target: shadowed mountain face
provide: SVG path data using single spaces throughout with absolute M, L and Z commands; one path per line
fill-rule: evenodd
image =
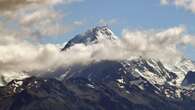
M 150 58 L 150 59 L 139 57 L 134 59 L 129 59 L 117 61 L 104 60 L 96 62 L 93 62 L 87 65 L 73 65 L 66 69 L 62 68 L 59 69 L 53 73 L 47 74 L 50 78 L 31 77 L 20 80 L 13 80 L 6 85 L 0 88 L 0 110 L 195 110 L 195 89 L 192 87 L 184 87 L 185 85 L 189 86 L 195 83 L 193 71 L 188 72 L 188 67 L 193 67 L 191 61 L 184 61 L 183 65 L 174 68 L 175 72 L 165 66 L 160 60 Z M 77 44 L 89 45 L 100 42 L 102 40 L 118 40 L 108 27 L 97 27 L 91 30 L 90 30 L 83 34 L 78 35 L 67 43 L 62 51 L 62 52 L 66 52 L 66 50 Z M 181 81 L 184 86 L 181 86 Z
M 185 86 L 189 86 L 195 84 L 195 72 L 189 71 L 185 77 L 185 78 L 182 84 Z

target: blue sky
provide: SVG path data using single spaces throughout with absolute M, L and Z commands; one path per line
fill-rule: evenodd
M 176 26 L 180 26 L 181 25 L 185 26 L 190 34 L 195 34 L 195 13 L 186 10 L 181 7 L 177 7 L 172 5 L 168 5 L 164 6 L 160 4 L 160 0 L 83 0 L 85 1 L 75 3 L 68 5 L 64 6 L 60 6 L 60 8 L 65 14 L 64 22 L 67 23 L 75 21 L 79 21 L 83 22 L 83 25 L 77 28 L 76 28 L 72 31 L 67 33 L 62 36 L 55 38 L 47 39 L 47 42 L 61 43 L 73 37 L 77 34 L 85 31 L 99 24 L 98 22 L 102 19 L 107 20 L 107 21 L 111 20 L 116 21 L 112 24 L 110 24 L 110 26 L 115 34 L 119 36 L 120 36 L 122 31 L 124 28 L 137 29 L 164 29 Z M 195 60 L 195 49 L 191 47 L 193 46 L 189 46 L 184 50 L 183 50 L 186 56 L 191 59 Z

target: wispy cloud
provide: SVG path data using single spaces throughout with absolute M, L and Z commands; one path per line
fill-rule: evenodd
M 161 0 L 161 4 L 164 5 L 174 5 L 178 7 L 181 7 L 194 13 L 195 13 L 195 1 L 193 0 Z

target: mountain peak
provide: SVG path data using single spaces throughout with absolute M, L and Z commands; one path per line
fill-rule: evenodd
M 96 43 L 103 40 L 114 40 L 118 38 L 115 35 L 108 26 L 98 26 L 94 28 L 87 31 L 87 32 L 80 34 L 77 35 L 69 41 L 68 42 L 62 50 L 62 51 L 67 49 L 72 46 L 76 44 L 80 44 L 81 43 L 87 45 Z

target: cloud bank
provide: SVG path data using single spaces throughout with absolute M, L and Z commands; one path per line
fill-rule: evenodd
M 195 1 L 193 0 L 161 0 L 161 4 L 166 5 L 174 5 L 178 7 L 181 7 L 194 13 L 195 13 Z
M 184 47 L 190 44 L 195 46 L 195 36 L 187 34 L 185 27 L 174 27 L 169 29 L 161 30 L 133 30 L 124 29 L 122 36 L 118 40 L 112 41 L 103 41 L 97 44 L 89 45 L 88 46 L 81 44 L 74 45 L 74 46 L 63 52 L 60 52 L 60 49 L 64 46 L 60 44 L 42 44 L 35 42 L 30 42 L 25 40 L 21 41 L 20 39 L 16 39 L 13 37 L 7 37 L 9 38 L 4 37 L 4 39 L 0 39 L 0 74 L 8 73 L 11 74 L 19 73 L 31 75 L 41 75 L 50 72 L 54 71 L 59 68 L 65 68 L 77 64 L 86 65 L 92 63 L 90 62 L 105 60 L 119 60 L 130 59 L 141 56 L 145 58 L 151 58 L 158 59 L 165 63 L 173 65 L 177 62 L 181 61 L 183 59 L 183 55 L 181 51 L 179 51 L 178 46 Z

